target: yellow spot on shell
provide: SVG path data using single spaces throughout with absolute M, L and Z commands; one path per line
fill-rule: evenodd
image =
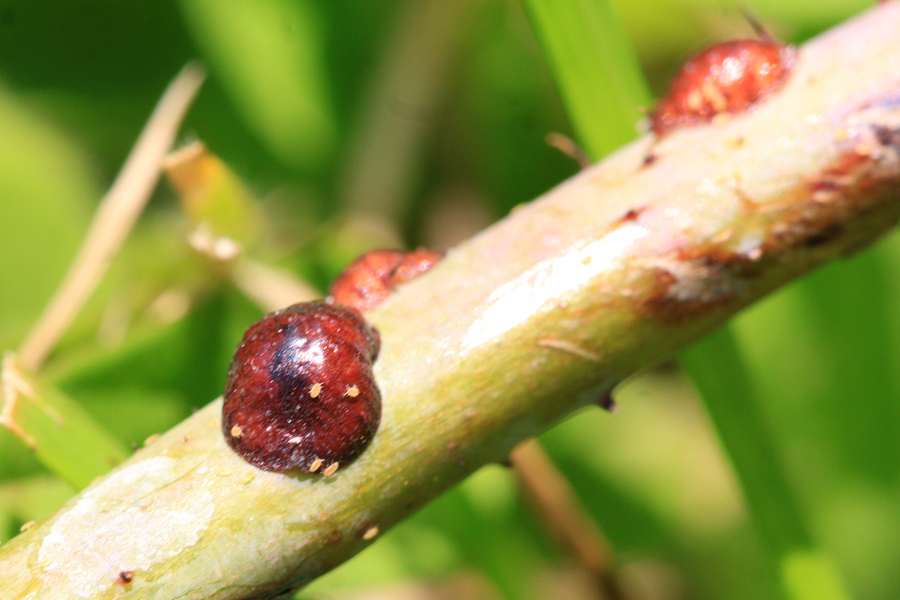
M 352 397 L 356 397 L 360 394 L 358 386 L 354 385 L 347 388 L 346 395 Z
M 377 525 L 370 528 L 364 533 L 363 538 L 365 540 L 369 540 L 373 538 L 378 534 L 379 530 Z
M 320 383 L 314 383 L 310 390 L 310 397 L 313 398 L 317 398 L 320 394 L 322 390 L 322 384 Z
M 695 112 L 699 111 L 703 106 L 703 98 L 700 92 L 696 90 L 692 90 L 689 94 L 687 98 L 686 103 L 689 108 L 690 109 Z
M 327 476 L 333 475 L 338 469 L 339 468 L 339 464 L 338 462 L 334 462 L 329 466 L 322 472 L 322 475 Z
M 719 89 L 709 81 L 705 81 L 702 86 L 702 95 L 712 106 L 716 113 L 721 113 L 728 109 L 728 104 L 727 99 Z
M 236 425 L 234 426 L 233 426 L 230 432 L 231 436 L 237 438 L 241 436 L 242 434 L 242 429 L 240 426 Z
M 323 462 L 324 461 L 320 458 L 316 458 L 311 464 L 309 468 L 309 472 L 312 473 L 316 472 L 321 466 Z

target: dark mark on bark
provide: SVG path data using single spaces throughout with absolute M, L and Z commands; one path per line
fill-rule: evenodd
M 759 271 L 752 260 L 746 256 L 718 245 L 704 244 L 700 246 L 679 250 L 673 258 L 663 260 L 651 271 L 653 279 L 650 290 L 640 303 L 641 310 L 656 319 L 669 323 L 682 323 L 707 314 L 715 308 L 726 305 L 740 295 Z
M 614 399 L 612 395 L 612 391 L 611 390 L 602 394 L 601 396 L 597 401 L 598 406 L 610 413 L 616 412 L 618 406 Z
M 628 210 L 623 216 L 618 219 L 619 224 L 636 221 L 642 213 L 646 211 L 648 207 L 646 205 L 641 207 L 633 208 Z
M 124 585 L 132 583 L 134 579 L 135 572 L 132 570 L 122 570 L 118 575 L 117 579 L 117 583 Z
M 732 240 L 716 244 L 707 242 L 644 261 L 649 278 L 649 291 L 641 296 L 637 309 L 654 319 L 669 323 L 680 323 L 707 316 L 718 307 L 746 298 L 745 290 L 776 261 L 783 264 L 822 260 L 813 257 L 852 253 L 868 245 L 890 224 L 898 219 L 895 205 L 900 194 L 900 113 L 897 102 L 892 99 L 856 112 L 842 154 L 816 177 L 800 184 L 785 194 L 783 201 L 765 206 L 770 215 L 757 231 L 752 229 L 743 232 L 762 241 L 752 251 L 738 252 Z

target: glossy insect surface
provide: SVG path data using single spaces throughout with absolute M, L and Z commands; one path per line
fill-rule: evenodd
M 780 88 L 785 82 L 795 62 L 795 50 L 790 46 L 766 39 L 743 39 L 716 44 L 690 59 L 672 81 L 666 94 L 661 98 L 651 119 L 651 129 L 660 137 L 677 128 L 694 126 L 710 122 L 719 115 L 741 113 Z
M 354 309 L 323 302 L 308 302 L 294 305 L 267 315 L 248 329 L 231 362 L 224 396 L 222 428 L 226 441 L 243 459 L 264 470 L 279 471 L 297 468 L 307 472 L 329 475 L 361 454 L 369 444 L 380 423 L 381 397 L 373 377 L 372 365 L 379 351 L 379 335 Z
M 367 252 L 352 263 L 336 278 L 329 290 L 329 298 L 331 302 L 353 307 L 362 312 L 369 311 L 386 299 L 393 288 L 414 278 L 428 270 L 443 257 L 443 253 L 435 250 L 421 248 L 410 252 L 391 249 L 380 249 Z

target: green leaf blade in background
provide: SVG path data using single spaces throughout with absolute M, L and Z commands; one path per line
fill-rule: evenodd
M 780 576 L 787 597 L 797 600 L 845 600 L 850 597 L 835 565 L 813 540 L 807 528 L 807 519 L 788 478 L 782 470 L 782 458 L 769 434 L 770 428 L 763 417 L 750 375 L 747 371 L 730 328 L 724 326 L 682 354 L 681 363 L 700 393 L 739 479 L 752 516 L 771 554 L 772 565 Z
M 309 170 L 321 169 L 334 154 L 337 131 L 324 64 L 323 25 L 315 3 L 307 0 L 179 0 L 186 22 L 210 63 L 214 75 L 219 77 L 251 128 L 274 156 L 287 166 Z
M 0 394 L 1 424 L 26 445 L 51 472 L 65 480 L 76 489 L 84 488 L 94 479 L 104 474 L 126 459 L 130 454 L 122 443 L 110 434 L 77 403 L 33 374 L 28 373 L 17 364 L 14 355 L 10 354 L 3 359 L 3 388 Z
M 895 595 L 900 579 L 891 566 L 900 560 L 900 541 L 891 533 L 900 529 L 900 509 L 896 501 L 898 487 L 896 433 L 900 426 L 898 392 L 895 364 L 900 350 L 900 305 L 895 301 L 900 273 L 900 239 L 895 232 L 870 250 L 843 262 L 833 263 L 755 307 L 734 321 L 732 328 L 740 342 L 742 352 L 754 375 L 754 384 L 783 451 L 785 463 L 809 517 L 812 534 L 837 561 L 857 597 L 890 599 Z
M 597 159 L 636 137 L 636 124 L 642 118 L 641 107 L 648 108 L 650 96 L 638 62 L 629 42 L 617 23 L 611 7 L 606 0 L 524 0 L 525 5 L 557 81 L 560 92 L 578 138 L 592 158 Z
M 87 225 L 92 204 L 100 198 L 102 191 L 92 176 L 92 165 L 66 136 L 17 100 L 13 92 L 0 82 L 0 184 L 0 223 L 4 224 L 0 252 L 0 305 L 0 348 L 10 347 L 18 343 L 51 295 L 65 271 Z
M 74 490 L 57 477 L 49 475 L 36 475 L 2 481 L 0 485 L 0 542 L 12 538 L 26 523 L 42 518 L 57 508 L 72 496 Z

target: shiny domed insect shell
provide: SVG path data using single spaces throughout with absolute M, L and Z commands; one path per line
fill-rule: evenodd
M 378 249 L 367 252 L 345 268 L 332 284 L 329 290 L 329 300 L 334 303 L 350 306 L 362 312 L 373 309 L 387 298 L 395 287 L 409 281 L 428 270 L 444 257 L 443 252 L 424 248 L 411 251 L 404 251 L 392 249 Z
M 664 97 L 660 99 L 651 120 L 651 129 L 660 137 L 674 129 L 708 123 L 721 114 L 737 114 L 743 112 L 768 95 L 778 90 L 785 82 L 794 64 L 796 52 L 793 47 L 770 40 L 741 39 L 717 44 L 703 51 L 686 62 L 672 81 Z
M 223 431 L 228 444 L 245 460 L 264 470 L 279 471 L 297 468 L 309 472 L 331 472 L 358 457 L 370 442 L 380 423 L 381 398 L 372 373 L 372 364 L 378 354 L 379 340 L 377 332 L 353 309 L 319 301 L 294 305 L 267 315 L 248 329 L 232 360 L 227 379 L 223 408 Z

